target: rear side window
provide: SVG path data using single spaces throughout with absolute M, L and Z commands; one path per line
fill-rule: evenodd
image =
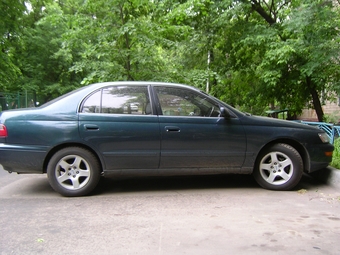
M 101 89 L 95 92 L 86 99 L 82 105 L 81 112 L 86 113 L 94 113 L 117 114 L 128 114 L 139 115 L 152 114 L 147 86 L 114 86 Z
M 99 90 L 86 99 L 85 103 L 83 104 L 82 111 L 80 112 L 93 113 L 100 113 L 101 109 L 101 90 Z

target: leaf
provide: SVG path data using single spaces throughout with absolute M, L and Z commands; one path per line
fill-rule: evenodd
M 303 194 L 307 193 L 307 190 L 305 189 L 301 189 L 297 191 L 299 194 Z

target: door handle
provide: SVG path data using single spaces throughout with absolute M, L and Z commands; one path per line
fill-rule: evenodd
M 97 125 L 89 124 L 85 124 L 84 126 L 85 130 L 94 131 L 99 130 L 99 127 Z
M 179 133 L 180 132 L 180 128 L 176 126 L 165 126 L 166 133 L 167 132 L 175 132 Z

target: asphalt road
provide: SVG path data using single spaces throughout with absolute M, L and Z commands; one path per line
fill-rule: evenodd
M 15 175 L 0 170 L 0 254 L 124 254 L 261 254 L 340 254 L 340 186 L 325 184 L 318 179 L 305 176 L 300 184 L 294 191 L 282 192 L 269 191 L 261 188 L 254 182 L 251 176 L 239 176 L 235 175 L 217 176 L 154 178 L 137 178 L 121 180 L 104 179 L 100 186 L 92 196 L 76 198 L 61 197 L 51 189 L 45 175 Z

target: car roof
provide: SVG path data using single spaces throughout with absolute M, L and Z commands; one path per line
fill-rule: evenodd
M 117 81 L 113 82 L 101 82 L 88 85 L 87 87 L 91 88 L 97 88 L 109 86 L 129 85 L 140 86 L 151 85 L 156 86 L 169 86 L 184 87 L 200 91 L 199 89 L 192 86 L 187 85 L 183 84 L 166 82 L 146 81 Z M 85 88 L 87 88 L 86 87 L 82 87 Z
M 68 106 L 74 108 L 79 106 L 74 104 L 73 100 L 79 102 L 86 96 L 90 93 L 99 89 L 110 86 L 125 86 L 129 85 L 138 86 L 150 86 L 148 85 L 157 86 L 165 86 L 180 87 L 189 89 L 194 90 L 198 92 L 202 92 L 202 91 L 194 87 L 186 85 L 175 83 L 160 82 L 150 81 L 117 81 L 113 82 L 101 82 L 88 85 L 77 89 L 65 94 L 50 101 L 44 104 L 39 108 L 51 107 L 52 105 L 60 107 L 64 102 L 68 101 Z M 71 103 L 69 102 L 71 98 Z

